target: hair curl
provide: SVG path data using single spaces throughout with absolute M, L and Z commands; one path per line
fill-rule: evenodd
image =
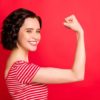
M 40 27 L 41 29 L 42 23 L 41 18 L 38 16 L 33 12 L 29 10 L 22 8 L 18 8 L 20 9 L 15 10 L 8 15 L 3 22 L 2 30 L 1 31 L 1 43 L 2 43 L 4 48 L 10 50 L 11 50 L 17 47 L 17 44 L 16 44 L 18 36 L 18 31 L 19 33 L 20 28 L 23 24 L 25 20 L 25 19 L 30 17 L 31 18 L 37 18 L 38 22 L 39 20 Z

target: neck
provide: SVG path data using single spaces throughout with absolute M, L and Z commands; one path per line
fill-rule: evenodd
M 12 52 L 12 54 L 14 54 L 17 60 L 23 60 L 27 62 L 28 62 L 28 51 L 26 51 L 20 48 L 15 48 Z

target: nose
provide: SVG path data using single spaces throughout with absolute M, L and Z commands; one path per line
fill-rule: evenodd
M 40 40 L 41 36 L 40 33 L 34 32 L 31 37 L 33 37 L 31 38 L 37 41 Z

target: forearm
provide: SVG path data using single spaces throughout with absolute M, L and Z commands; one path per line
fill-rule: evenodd
M 76 32 L 77 38 L 77 44 L 75 56 L 74 62 L 72 68 L 73 69 L 62 69 L 49 67 L 47 68 L 40 68 L 40 69 L 35 76 L 33 80 L 33 82 L 48 83 L 66 83 L 79 81 L 84 79 L 85 65 L 85 58 L 86 60 L 85 53 L 84 38 L 84 34 L 83 29 L 74 15 L 72 15 L 66 18 L 65 19 L 64 25 L 69 28 Z
M 75 57 L 72 70 L 76 77 L 77 78 L 80 80 L 83 80 L 84 79 L 85 65 L 86 58 L 85 51 L 84 38 L 84 32 L 79 33 L 76 35 L 78 35 L 77 38 L 77 45 L 76 50 Z
M 37 82 L 42 83 L 51 84 L 66 83 L 79 81 L 84 79 L 85 63 L 85 52 L 84 41 L 84 37 L 83 33 L 79 35 L 77 34 L 78 35 L 77 40 L 77 46 L 76 50 L 75 59 L 73 66 L 73 68 L 71 69 L 62 69 L 50 67 L 44 68 L 42 66 L 35 76 L 33 80 L 33 82 Z

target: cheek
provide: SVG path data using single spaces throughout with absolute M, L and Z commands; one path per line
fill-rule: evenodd
M 19 43 L 25 42 L 25 41 L 27 38 L 27 36 L 23 35 L 23 33 L 21 33 L 20 35 L 19 33 L 18 40 Z
M 39 35 L 39 43 L 41 39 L 41 35 Z
M 40 34 L 39 39 L 41 39 L 41 35 Z
M 41 34 L 39 34 L 39 39 L 41 39 Z
M 25 39 L 27 39 L 29 37 L 26 32 L 23 32 L 19 33 L 19 38 L 20 40 Z

